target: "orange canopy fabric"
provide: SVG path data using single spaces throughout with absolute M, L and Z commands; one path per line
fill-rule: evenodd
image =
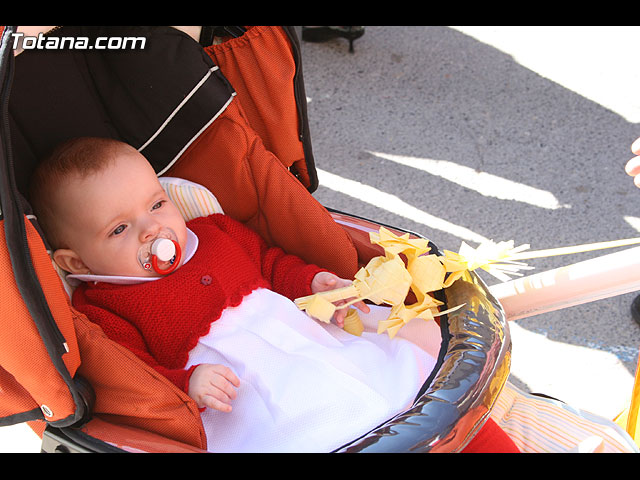
M 206 49 L 237 91 L 237 96 L 226 109 L 190 146 L 166 175 L 182 177 L 206 186 L 216 195 L 226 213 L 256 229 L 268 242 L 351 279 L 357 270 L 357 253 L 351 239 L 308 191 L 309 181 L 300 134 L 300 121 L 291 84 L 296 68 L 285 33 L 279 28 L 254 27 L 245 38 Z M 109 340 L 101 329 L 73 309 L 36 229 L 25 218 L 33 264 L 50 310 L 69 350 L 62 359 L 71 376 L 80 375 L 89 381 L 95 391 L 94 421 L 84 427 L 86 431 L 104 431 L 105 422 L 148 431 L 200 449 L 207 445 L 196 404 L 184 393 L 124 348 Z M 0 318 L 7 319 L 0 327 L 0 416 L 16 418 L 26 412 L 48 412 L 40 416 L 51 423 L 74 415 L 75 404 L 68 387 L 55 368 L 16 285 L 7 248 L 0 248 L 0 269 L 3 297 L 0 307 Z M 37 433 L 42 434 L 44 421 L 29 423 Z M 0 245 L 6 245 L 3 227 L 0 231 Z M 283 54 L 287 60 L 278 60 Z

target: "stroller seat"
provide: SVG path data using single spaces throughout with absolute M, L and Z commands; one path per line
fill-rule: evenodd
M 13 319 L 0 327 L 0 372 L 2 425 L 28 421 L 41 435 L 44 430 L 69 438 L 91 451 L 108 451 L 124 444 L 120 434 L 131 438 L 130 449 L 146 450 L 156 439 L 170 439 L 163 449 L 204 450 L 206 442 L 197 407 L 188 396 L 125 349 L 106 338 L 102 330 L 70 306 L 63 284 L 51 263 L 45 242 L 24 198 L 26 183 L 35 162 L 57 143 L 75 136 L 106 136 L 129 142 L 148 158 L 158 174 L 182 178 L 200 184 L 214 193 L 225 213 L 247 224 L 270 242 L 349 279 L 376 251 L 366 237 L 380 225 L 339 212 L 329 212 L 309 194 L 318 186 L 309 139 L 298 45 L 290 27 L 252 27 L 241 37 L 204 48 L 187 35 L 169 27 L 64 27 L 51 35 L 104 36 L 140 34 L 149 39 L 148 48 L 141 52 L 55 51 L 27 51 L 14 58 L 6 47 L 2 59 L 2 93 L 10 128 L 2 130 L 3 146 L 1 200 L 4 228 L 0 235 L 0 268 L 3 273 L 3 290 L 11 298 L 0 306 L 1 317 Z M 502 311 L 479 278 L 470 274 L 440 296 L 445 301 L 469 304 L 469 309 L 458 311 L 452 320 L 440 319 L 441 342 L 437 365 L 411 409 L 345 447 L 343 451 L 379 451 L 417 449 L 424 451 L 456 451 L 463 448 L 485 421 L 509 374 L 510 339 Z M 167 75 L 167 65 L 187 75 Z M 9 42 L 4 30 L 3 46 Z

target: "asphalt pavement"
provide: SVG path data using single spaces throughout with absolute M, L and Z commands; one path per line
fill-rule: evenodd
M 630 145 L 640 134 L 640 67 L 636 52 L 640 27 L 500 27 L 370 26 L 355 43 L 352 55 L 344 38 L 319 44 L 303 42 L 303 64 L 315 158 L 321 184 L 314 197 L 327 206 L 423 234 L 441 248 L 457 251 L 462 240 L 475 247 L 484 238 L 530 245 L 533 250 L 639 237 L 640 192 L 623 170 L 631 156 Z M 632 319 L 629 308 L 635 292 L 512 322 L 513 362 L 511 381 L 524 389 L 545 393 L 611 418 L 626 406 L 637 362 L 640 328 Z M 536 273 L 613 252 L 602 251 L 531 260 Z M 490 286 L 498 280 L 480 273 Z
M 640 134 L 640 62 L 636 61 L 640 27 L 509 27 L 367 26 L 364 36 L 356 41 L 353 55 L 344 39 L 302 44 L 304 74 L 315 157 L 322 184 L 314 195 L 323 205 L 421 233 L 441 248 L 457 251 L 462 240 L 475 247 L 481 239 L 508 240 L 542 249 L 640 236 L 640 192 L 624 172 L 624 164 L 632 156 L 629 147 Z M 525 390 L 541 392 L 610 418 L 627 405 L 638 356 L 640 329 L 628 311 L 635 292 L 512 322 L 513 358 L 511 381 Z M 37 440 L 20 426 L 0 428 L 0 451 L 37 451 Z M 599 256 L 604 251 L 530 261 L 538 272 Z M 490 286 L 498 281 L 480 273 Z

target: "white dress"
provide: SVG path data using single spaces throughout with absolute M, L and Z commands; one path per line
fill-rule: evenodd
M 434 358 L 410 341 L 397 337 L 392 340 L 385 334 L 365 331 L 360 337 L 352 335 L 335 326 L 314 321 L 287 299 L 267 289 L 258 289 L 247 296 L 239 306 L 227 309 L 190 353 L 187 367 L 204 363 L 223 364 L 231 368 L 241 381 L 237 397 L 232 403 L 232 412 L 226 413 L 208 408 L 201 414 L 208 440 L 208 450 L 215 452 L 329 452 L 362 435 L 409 407 L 435 364 Z
M 372 306 L 372 314 L 360 314 L 364 323 L 374 329 L 358 337 L 347 333 L 336 326 L 318 323 L 297 308 L 293 302 L 268 289 L 258 289 L 247 296 L 239 306 L 226 309 L 190 353 L 187 367 L 203 363 L 222 364 L 231 368 L 241 381 L 237 397 L 232 404 L 232 413 L 224 413 L 208 408 L 201 414 L 208 441 L 208 450 L 216 452 L 329 452 L 359 437 L 409 407 L 435 364 L 434 358 L 426 352 L 437 352 L 440 337 L 434 322 L 430 325 L 419 319 L 407 324 L 392 341 L 387 335 L 374 333 L 379 318 L 386 318 L 389 308 Z M 101 281 L 124 284 L 158 280 L 154 277 L 132 277 L 81 275 L 67 275 L 70 286 L 79 281 Z M 196 235 L 189 230 L 185 252 L 185 263 L 191 259 L 199 243 Z M 422 348 L 399 336 L 412 331 L 410 339 L 418 338 Z

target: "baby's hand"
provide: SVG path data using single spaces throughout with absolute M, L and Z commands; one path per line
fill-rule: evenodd
M 239 387 L 240 383 L 236 375 L 227 367 L 223 365 L 202 364 L 194 369 L 189 382 L 188 394 L 197 404 L 199 408 L 208 407 L 224 412 L 230 412 L 232 409 L 230 402 L 236 398 L 237 393 L 234 387 Z
M 339 277 L 329 272 L 320 272 L 314 276 L 311 285 L 312 294 L 344 287 L 351 285 L 351 281 Z M 337 326 L 343 329 L 344 323 L 348 308 L 336 310 L 333 319 Z M 363 312 L 367 313 L 371 310 L 362 300 L 353 305 Z M 354 299 L 352 298 L 348 298 L 334 303 L 336 306 L 340 306 Z
M 640 187 L 640 137 L 632 144 L 631 148 L 632 152 L 637 156 L 628 161 L 625 167 L 627 174 L 634 177 L 634 182 L 636 186 Z

